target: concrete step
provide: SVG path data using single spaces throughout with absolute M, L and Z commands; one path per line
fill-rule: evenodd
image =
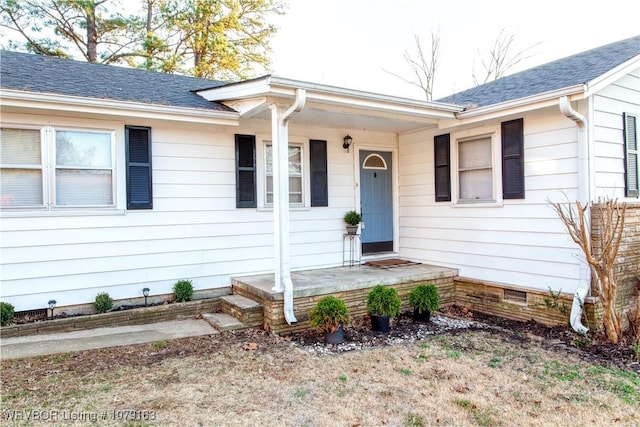
M 233 330 L 246 329 L 250 327 L 240 321 L 236 318 L 228 314 L 222 313 L 203 313 L 202 318 L 219 331 Z
M 234 317 L 249 327 L 261 327 L 263 323 L 264 312 L 261 304 L 249 298 L 239 295 L 234 294 L 221 297 L 221 311 Z
M 261 304 L 251 299 L 237 294 L 227 295 L 221 297 L 221 301 L 245 310 L 259 309 L 263 307 Z

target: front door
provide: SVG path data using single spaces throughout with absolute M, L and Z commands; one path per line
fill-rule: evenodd
M 360 151 L 360 186 L 361 210 L 363 218 L 362 231 L 362 254 L 393 251 L 393 208 L 392 185 L 392 156 L 390 152 L 367 151 Z

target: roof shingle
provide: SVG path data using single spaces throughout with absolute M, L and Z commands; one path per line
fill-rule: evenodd
M 628 39 L 616 42 L 596 48 L 513 74 L 479 86 L 442 98 L 436 101 L 462 105 L 479 107 L 491 105 L 557 90 L 586 83 L 602 75 L 621 64 L 640 54 L 640 35 Z
M 34 92 L 133 102 L 219 111 L 234 111 L 222 104 L 207 101 L 192 91 L 197 89 L 223 85 L 224 82 L 174 74 L 169 74 L 116 66 L 83 62 L 39 55 L 1 50 L 0 55 L 0 84 L 2 88 Z

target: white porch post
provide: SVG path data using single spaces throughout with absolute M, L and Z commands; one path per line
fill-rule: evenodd
M 303 109 L 306 101 L 306 90 L 297 89 L 295 103 L 284 113 L 275 103 L 270 105 L 272 120 L 273 187 L 274 229 L 275 284 L 273 290 L 284 293 L 284 312 L 287 323 L 291 325 L 297 323 L 293 310 L 293 286 L 290 271 L 290 226 L 289 203 L 289 179 L 288 142 L 288 120 Z

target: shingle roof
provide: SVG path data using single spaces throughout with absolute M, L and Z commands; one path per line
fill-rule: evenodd
M 640 54 L 640 35 L 628 39 L 616 42 L 596 48 L 529 69 L 437 100 L 437 101 L 457 104 L 466 106 L 471 105 L 480 107 L 522 98 L 586 83 Z
M 226 84 L 223 82 L 187 76 L 154 72 L 117 66 L 90 63 L 44 56 L 1 50 L 0 55 L 0 86 L 4 88 L 35 92 L 124 101 L 221 111 L 234 111 L 221 104 L 207 101 L 191 91 Z

